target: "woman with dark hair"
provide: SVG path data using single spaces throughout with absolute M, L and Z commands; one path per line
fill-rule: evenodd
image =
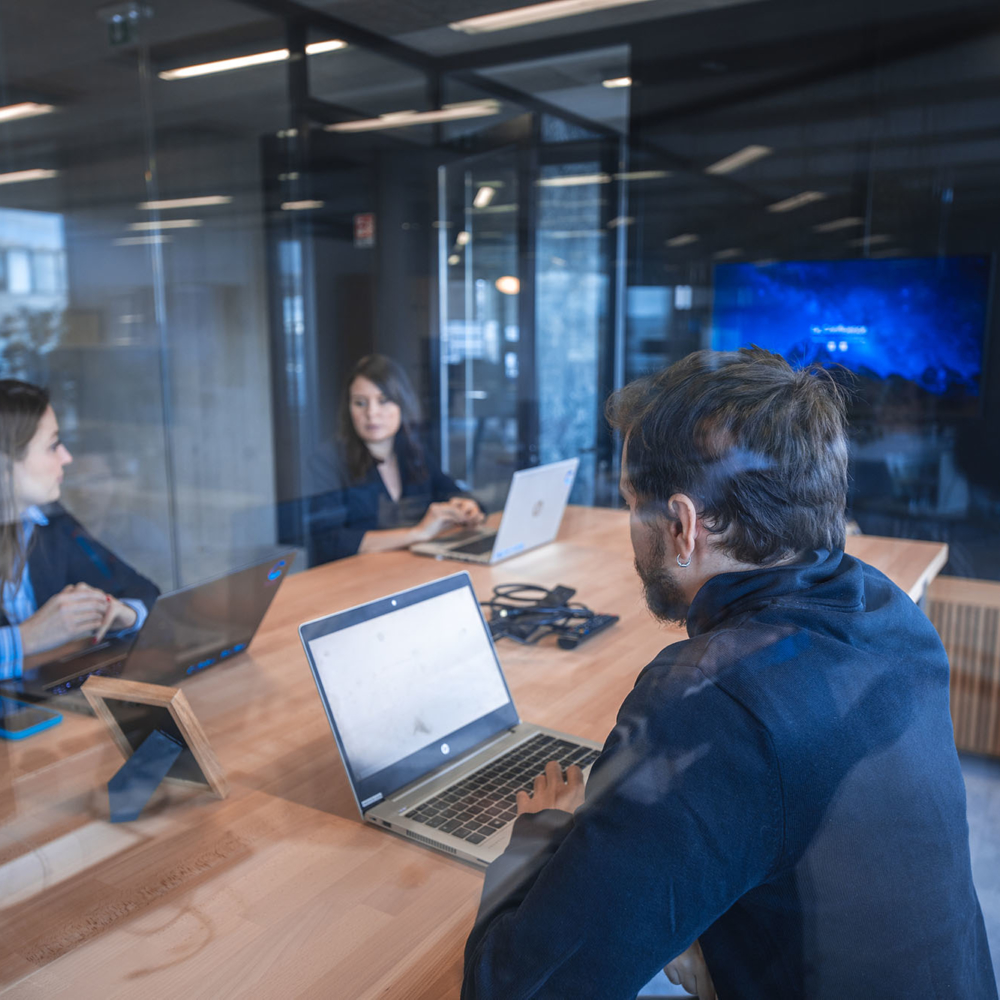
M 314 455 L 309 469 L 313 480 L 309 514 L 310 561 L 313 565 L 363 552 L 378 552 L 404 548 L 457 526 L 476 526 L 483 521 L 483 513 L 475 500 L 462 493 L 457 484 L 431 462 L 417 435 L 421 412 L 413 389 L 401 365 L 382 355 L 370 355 L 360 360 L 350 374 L 340 406 L 338 443 L 330 443 Z
M 97 542 L 59 503 L 64 467 L 73 459 L 59 437 L 58 424 L 45 389 L 13 379 L 0 380 L 0 680 L 21 676 L 24 657 L 90 637 L 97 643 L 109 632 L 123 634 L 140 628 L 159 590 Z

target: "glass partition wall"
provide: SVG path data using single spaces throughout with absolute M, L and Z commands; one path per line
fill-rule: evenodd
M 996 103 L 991 59 L 997 27 L 975 3 L 953 16 L 936 0 L 874 12 L 855 2 L 821 15 L 778 0 L 659 18 L 648 31 L 622 26 L 518 46 L 483 37 L 474 54 L 454 54 L 434 33 L 389 39 L 330 17 L 322 3 L 278 17 L 246 2 L 183 3 L 74 13 L 40 37 L 20 7 L 1 14 L 4 102 L 0 119 L 0 365 L 4 374 L 48 383 L 74 460 L 64 485 L 67 504 L 107 543 L 166 588 L 196 581 L 243 563 L 276 545 L 305 542 L 311 457 L 335 436 L 345 373 L 363 353 L 385 352 L 403 363 L 419 391 L 428 446 L 450 474 L 496 510 L 516 469 L 579 454 L 575 502 L 617 504 L 617 454 L 601 410 L 612 388 L 700 347 L 759 342 L 802 360 L 840 361 L 854 373 L 852 512 L 863 531 L 948 540 L 952 573 L 1000 578 L 997 358 L 992 283 Z M 845 283 L 865 293 L 838 311 L 827 293 Z

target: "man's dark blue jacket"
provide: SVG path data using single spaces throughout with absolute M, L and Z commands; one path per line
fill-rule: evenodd
M 464 1000 L 631 998 L 661 967 L 699 938 L 721 1000 L 844 1000 L 861 997 L 994 1000 L 997 995 L 983 921 L 971 876 L 964 788 L 949 718 L 948 661 L 935 631 L 919 608 L 881 573 L 840 552 L 817 552 L 794 565 L 715 576 L 698 592 L 687 617 L 689 639 L 667 647 L 642 671 L 588 780 L 586 804 L 574 816 L 551 810 L 517 819 L 510 847 L 488 870 L 481 909 L 466 949 Z

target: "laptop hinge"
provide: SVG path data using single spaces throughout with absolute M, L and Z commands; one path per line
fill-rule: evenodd
M 442 766 L 420 781 L 399 791 L 407 796 L 428 784 L 439 779 L 453 770 L 466 764 L 471 757 L 483 751 L 500 742 L 508 736 L 510 732 L 514 732 L 514 727 L 480 744 L 466 752 L 463 756 L 447 765 Z

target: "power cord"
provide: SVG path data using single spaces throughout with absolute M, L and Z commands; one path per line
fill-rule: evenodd
M 479 603 L 490 610 L 489 626 L 494 639 L 507 638 L 522 645 L 531 645 L 548 635 L 556 635 L 561 648 L 571 649 L 590 635 L 618 621 L 618 616 L 598 614 L 582 604 L 568 602 L 576 590 L 559 585 L 551 590 L 535 584 L 508 583 L 494 586 L 492 598 Z

